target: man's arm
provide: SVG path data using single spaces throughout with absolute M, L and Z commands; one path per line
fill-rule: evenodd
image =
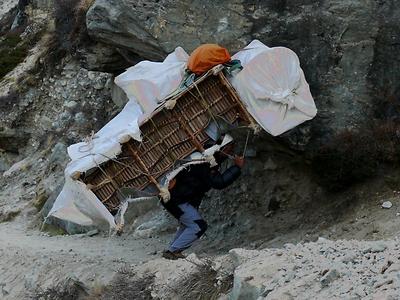
M 229 168 L 221 174 L 221 173 L 215 170 L 212 170 L 210 175 L 210 179 L 211 187 L 217 189 L 223 189 L 230 185 L 231 184 L 240 176 L 241 172 L 241 167 L 243 166 L 244 162 L 243 158 L 239 157 L 235 157 L 235 165 Z

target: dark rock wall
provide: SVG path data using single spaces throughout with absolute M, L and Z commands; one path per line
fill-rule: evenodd
M 400 116 L 400 59 L 399 55 L 400 51 L 400 27 L 399 23 L 400 5 L 399 1 L 379 1 L 380 4 L 377 11 L 379 16 L 378 23 L 379 23 L 374 50 L 374 57 L 368 75 L 368 79 L 373 92 L 372 96 L 374 100 L 375 111 L 375 117 L 379 118 L 399 120 Z
M 400 2 L 392 0 L 335 0 L 331 1 L 311 0 L 291 0 L 259 1 L 251 0 L 217 1 L 159 0 L 145 1 L 123 0 L 97 0 L 87 14 L 87 26 L 90 36 L 96 41 L 108 44 L 144 59 L 159 60 L 180 45 L 189 52 L 202 43 L 219 43 L 234 53 L 254 39 L 258 39 L 270 47 L 285 46 L 295 51 L 299 58 L 319 111 L 316 118 L 276 139 L 272 139 L 264 134 L 252 141 L 253 157 L 249 157 L 241 179 L 224 192 L 212 192 L 203 205 L 204 216 L 212 223 L 209 232 L 216 246 L 226 240 L 234 240 L 238 233 L 246 244 L 252 235 L 277 238 L 291 226 L 303 226 L 305 231 L 312 231 L 312 220 L 320 218 L 324 214 L 313 207 L 327 198 L 315 182 L 304 155 L 293 153 L 279 143 L 280 139 L 289 144 L 292 148 L 310 153 L 333 138 L 345 129 L 370 127 L 374 118 L 395 119 L 400 117 L 400 71 L 399 64 Z M 282 213 L 270 221 L 270 212 L 279 209 Z M 327 221 L 332 216 L 324 215 Z M 306 205 L 308 210 L 301 211 Z
M 285 46 L 295 51 L 299 57 L 319 110 L 318 116 L 302 132 L 309 132 L 314 142 L 324 142 L 341 129 L 362 126 L 370 120 L 371 113 L 376 111 L 376 106 L 385 101 L 388 96 L 398 95 L 400 74 L 398 57 L 400 22 L 397 17 L 400 11 L 398 1 L 347 0 L 325 1 L 302 0 L 286 1 L 282 0 L 272 1 L 171 1 L 167 0 L 139 1 L 129 0 L 115 1 L 97 0 L 87 14 L 87 24 L 89 33 L 94 39 L 126 50 L 145 59 L 160 60 L 177 46 L 182 46 L 189 52 L 202 43 L 218 43 L 226 47 L 233 53 L 239 50 L 253 39 L 258 39 L 270 46 Z

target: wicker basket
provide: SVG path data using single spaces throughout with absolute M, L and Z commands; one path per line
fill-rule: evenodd
M 247 125 L 251 122 L 251 118 L 240 101 L 238 95 L 222 72 L 213 70 L 204 75 L 188 88 L 175 96 L 166 100 L 176 100 L 176 105 L 171 109 L 165 108 L 165 103 L 157 108 L 140 126 L 142 143 L 132 139 L 122 145 L 122 151 L 118 157 L 103 164 L 96 169 L 82 175 L 81 180 L 88 185 L 112 214 L 117 211 L 123 197 L 119 192 L 120 188 L 129 187 L 139 190 L 145 189 L 157 191 L 157 180 L 171 169 L 176 161 L 184 158 L 196 150 L 203 151 L 203 145 L 210 139 L 204 131 L 214 117 L 221 118 L 231 124 L 240 121 Z

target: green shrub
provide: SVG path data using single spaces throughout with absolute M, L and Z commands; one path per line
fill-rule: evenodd
M 11 48 L 13 48 L 17 46 L 20 41 L 21 43 L 21 39 L 19 35 L 14 33 L 12 34 L 8 34 L 6 35 L 4 40 L 1 44 L 2 47 Z
M 0 42 L 0 79 L 4 77 L 7 73 L 11 71 L 20 63 L 26 58 L 28 52 L 28 48 L 25 44 L 21 42 L 21 37 L 17 34 L 7 34 L 4 39 L 4 40 Z
M 10 50 L 0 50 L 0 79 L 4 77 L 5 75 L 11 71 L 20 63 L 24 60 L 27 54 L 27 50 L 24 48 L 20 49 Z

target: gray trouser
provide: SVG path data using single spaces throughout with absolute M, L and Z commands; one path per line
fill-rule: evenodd
M 182 210 L 183 214 L 179 218 L 180 226 L 172 242 L 171 242 L 168 250 L 173 251 L 180 251 L 189 248 L 193 243 L 195 241 L 203 235 L 207 228 L 207 224 L 202 218 L 199 213 L 197 209 L 188 203 L 184 203 L 177 206 Z

